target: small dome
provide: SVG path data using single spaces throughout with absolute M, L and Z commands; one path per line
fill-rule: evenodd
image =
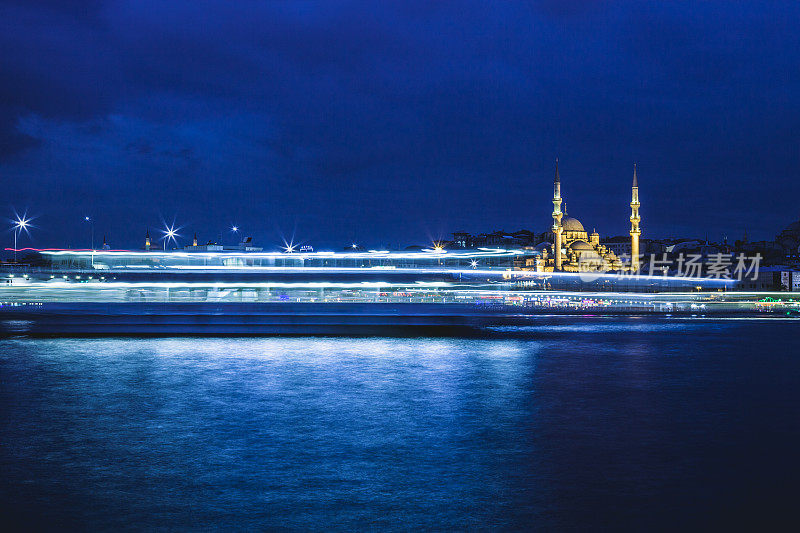
M 569 245 L 569 248 L 574 251 L 594 251 L 593 247 L 585 241 L 581 240 L 576 240 Z
M 581 222 L 574 218 L 567 216 L 562 219 L 562 225 L 563 231 L 578 232 L 586 232 Z
M 550 243 L 546 241 L 544 241 L 534 246 L 534 250 L 541 252 L 541 251 L 546 249 L 551 251 L 552 247 L 552 243 Z

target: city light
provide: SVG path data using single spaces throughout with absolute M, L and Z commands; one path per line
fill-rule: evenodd
M 29 236 L 29 230 L 31 218 L 27 218 L 27 214 L 23 214 L 21 217 L 15 213 L 15 220 L 13 221 L 14 239 L 14 262 L 17 263 L 17 244 L 19 233 L 24 230 Z
M 191 252 L 169 252 L 165 253 L 149 251 L 121 250 L 109 250 L 101 252 L 104 256 L 113 257 L 133 257 L 142 258 L 159 256 L 163 258 L 172 257 L 186 258 L 191 257 L 231 257 L 259 259 L 280 257 L 282 252 Z M 334 256 L 338 258 L 358 258 L 371 259 L 377 255 L 390 257 L 396 259 L 430 259 L 431 251 L 403 251 L 391 252 L 387 250 L 367 250 L 355 252 L 341 252 L 319 251 L 304 253 L 301 257 L 307 258 L 323 256 Z M 489 248 L 474 250 L 454 250 L 447 253 L 449 258 L 489 258 L 514 257 L 526 254 L 523 250 L 510 250 Z M 72 249 L 50 248 L 30 248 L 31 251 L 36 251 L 51 255 L 90 255 L 91 252 Z M 299 245 L 285 242 L 281 249 L 285 251 L 288 247 L 293 250 Z
M 175 228 L 174 224 L 172 225 L 165 225 L 165 229 L 161 231 L 164 233 L 162 239 L 164 242 L 164 248 L 165 252 L 168 241 L 172 240 L 177 247 L 177 239 L 180 235 L 177 232 L 179 228 Z
M 299 244 L 300 243 L 296 244 L 294 242 L 294 234 L 291 240 L 287 242 L 288 241 L 284 238 L 283 237 L 283 242 L 284 246 L 280 249 L 282 249 L 284 253 L 293 253 Z
M 29 225 L 30 219 L 28 219 L 24 216 L 22 217 L 18 217 L 14 222 L 15 228 L 21 230 L 25 230 L 26 232 Z
M 84 221 L 89 223 L 90 225 L 90 246 L 93 251 L 94 249 L 94 222 L 91 216 L 84 216 Z
M 234 225 L 231 227 L 231 231 L 235 233 L 239 231 L 239 230 L 238 226 Z

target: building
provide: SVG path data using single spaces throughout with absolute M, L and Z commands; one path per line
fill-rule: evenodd
M 630 256 L 631 252 L 631 240 L 629 236 L 614 236 L 603 240 L 601 244 L 618 256 Z
M 260 252 L 264 248 L 253 246 L 252 237 L 243 238 L 241 242 L 236 247 L 226 247 L 210 240 L 204 245 L 198 245 L 198 240 L 196 232 L 194 235 L 192 244 L 184 247 L 184 250 L 190 252 L 211 252 L 232 251 L 255 252 Z
M 629 254 L 632 259 L 630 265 L 623 265 L 619 254 L 601 242 L 600 235 L 594 230 L 590 235 L 581 222 L 576 218 L 568 216 L 566 209 L 562 212 L 563 199 L 561 195 L 561 183 L 557 160 L 556 162 L 553 203 L 553 224 L 550 231 L 542 234 L 542 241 L 535 245 L 534 250 L 542 257 L 531 259 L 528 266 L 547 271 L 559 271 L 574 272 L 599 270 L 604 271 L 618 271 L 624 268 L 638 270 L 639 239 L 641 234 L 640 225 L 637 170 L 634 165 L 631 204 Z
M 776 236 L 775 242 L 786 254 L 796 254 L 800 253 L 800 220 L 791 224 Z
M 600 234 L 595 230 L 589 233 L 577 218 L 568 215 L 561 193 L 561 184 L 558 164 L 556 160 L 553 205 L 553 226 L 540 234 L 525 230 L 513 232 L 498 231 L 475 235 L 465 232 L 454 232 L 452 241 L 444 244 L 448 248 L 470 249 L 475 248 L 522 248 L 530 254 L 521 265 L 522 269 L 546 271 L 564 271 L 568 272 L 638 270 L 638 254 L 642 252 L 640 248 L 640 224 L 637 169 L 634 165 L 630 218 L 631 228 L 628 237 L 614 237 L 601 242 Z M 620 256 L 634 257 L 630 265 L 623 265 Z M 646 251 L 650 248 L 650 241 L 641 241 Z M 554 253 L 554 249 L 558 249 L 560 253 Z M 660 250 L 664 247 L 655 246 Z
M 489 233 L 483 233 L 476 235 L 472 235 L 466 232 L 457 232 L 453 233 L 453 240 L 448 243 L 445 243 L 447 248 L 459 248 L 463 249 L 482 248 L 508 248 L 527 247 L 535 245 L 539 241 L 536 234 L 527 230 L 520 230 L 515 232 L 497 231 Z
M 780 285 L 783 290 L 794 292 L 800 292 L 800 271 L 780 271 Z

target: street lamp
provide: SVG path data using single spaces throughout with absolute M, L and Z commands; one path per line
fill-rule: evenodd
M 94 223 L 93 219 L 89 216 L 85 216 L 84 219 L 85 221 L 90 223 L 91 229 L 91 240 L 90 242 L 92 251 L 94 251 L 94 243 L 93 245 L 94 237 Z
M 17 263 L 17 245 L 18 235 L 21 230 L 28 231 L 28 227 L 30 220 L 24 215 L 20 218 L 17 214 L 17 218 L 14 222 L 14 262 Z
M 164 241 L 164 251 L 166 251 L 166 246 L 168 241 L 170 240 L 174 241 L 177 246 L 177 242 L 176 237 L 180 235 L 177 234 L 177 229 L 173 226 L 166 226 L 164 230 L 162 230 L 164 234 L 162 238 Z

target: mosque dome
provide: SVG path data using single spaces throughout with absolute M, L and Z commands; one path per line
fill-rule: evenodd
M 563 231 L 576 232 L 585 232 L 584 228 L 580 221 L 572 217 L 566 216 L 562 219 L 562 225 Z
M 569 245 L 569 248 L 574 251 L 593 251 L 594 249 L 590 244 L 585 241 L 581 240 L 576 240 Z M 575 231 L 577 230 L 572 230 Z

